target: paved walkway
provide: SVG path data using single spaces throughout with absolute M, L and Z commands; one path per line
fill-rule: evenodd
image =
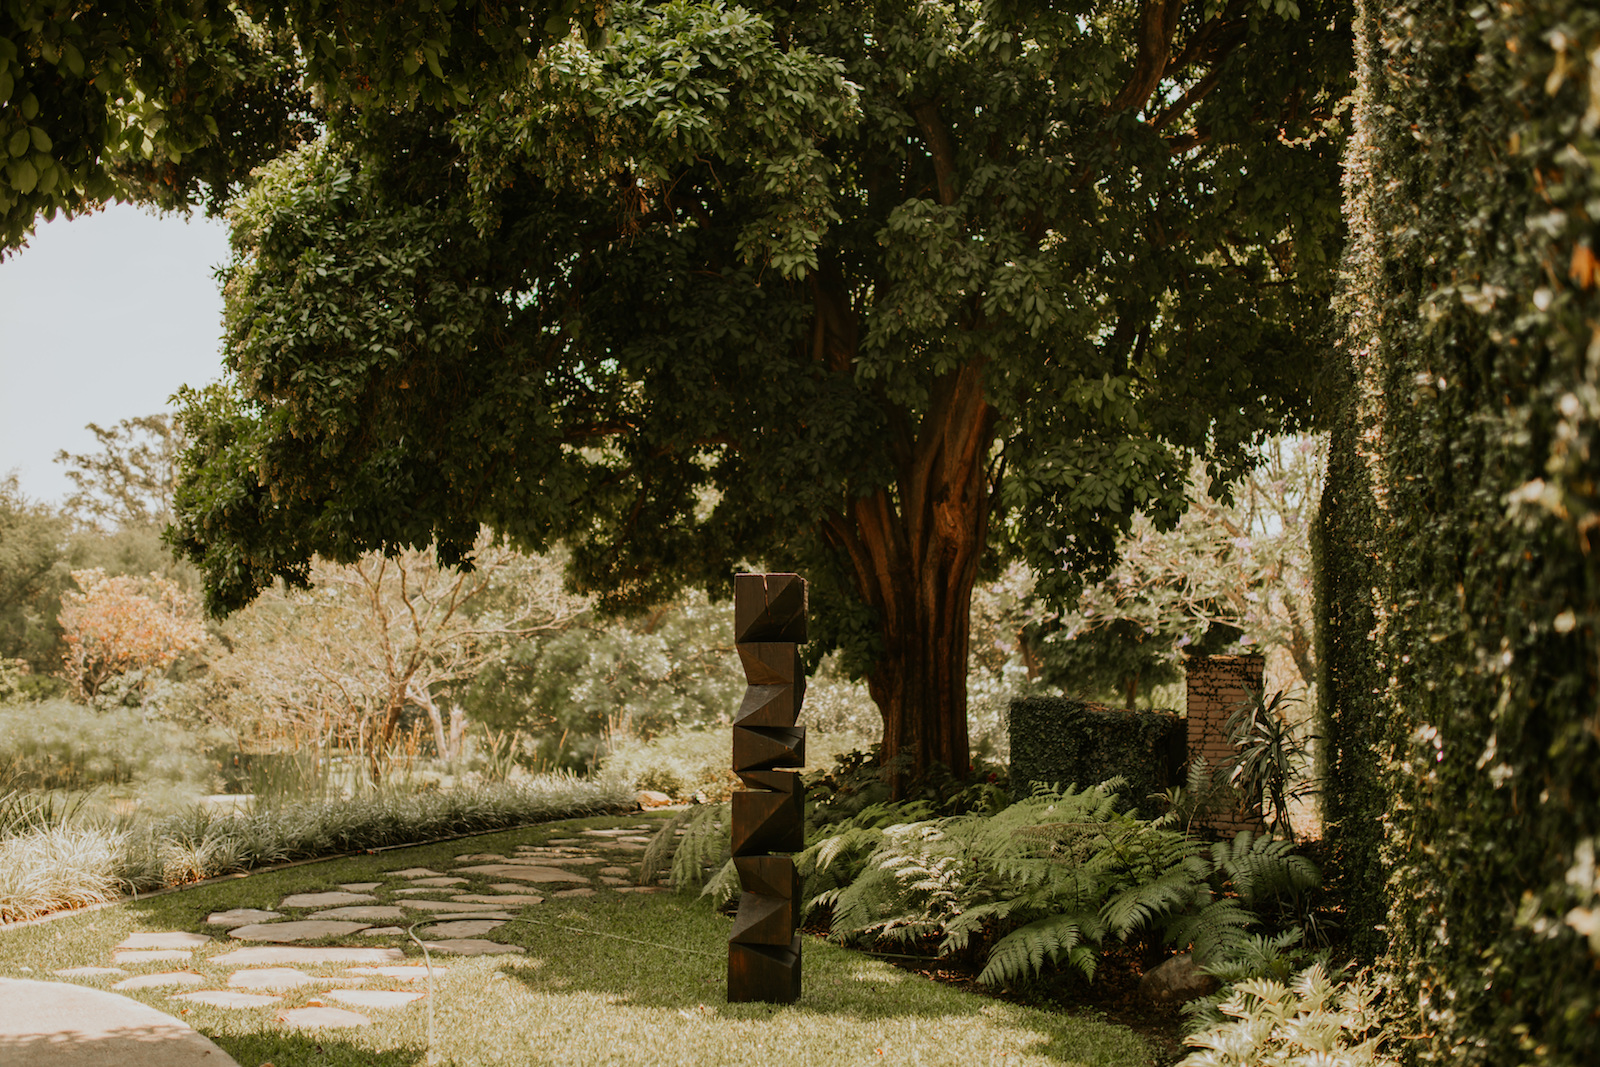
M 656 892 L 656 887 L 634 885 L 638 860 L 656 826 L 645 824 L 621 829 L 587 831 L 538 846 L 518 846 L 511 855 L 465 852 L 443 871 L 414 867 L 383 872 L 381 881 L 337 884 L 267 902 L 270 908 L 241 908 L 208 916 L 205 930 L 136 933 L 115 948 L 105 965 L 57 970 L 58 983 L 0 979 L 0 1063 L 8 1067 L 73 1067 L 95 1065 L 234 1067 L 234 1061 L 209 1041 L 175 1018 L 118 994 L 121 990 L 167 989 L 175 1011 L 192 1002 L 232 1010 L 271 1011 L 275 1025 L 297 1029 L 371 1026 L 371 1013 L 404 1010 L 428 995 L 424 962 L 404 956 L 405 928 L 425 917 L 432 921 L 415 931 L 433 955 L 520 954 L 524 949 L 489 937 L 522 911 L 536 908 L 548 898 L 592 897 L 602 893 Z M 333 937 L 339 945 L 300 946 L 296 943 Z M 209 975 L 188 968 L 198 955 Z M 110 984 L 107 990 L 79 987 L 73 983 Z
M 184 1023 L 156 1009 L 115 993 L 63 983 L 0 978 L 0 1063 L 12 1067 L 239 1067 L 229 1055 Z

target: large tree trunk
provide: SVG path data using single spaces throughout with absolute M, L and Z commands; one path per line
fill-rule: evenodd
M 894 795 L 902 796 L 907 782 L 942 764 L 959 777 L 970 771 L 966 686 L 971 594 L 986 541 L 991 491 L 989 457 L 997 418 L 982 393 L 982 366 L 970 365 L 941 378 L 914 438 L 904 440 L 896 485 L 855 500 L 848 512 L 833 516 L 825 526 L 829 540 L 849 562 L 857 593 L 875 611 L 881 634 L 881 655 L 867 675 L 868 686 L 884 720 L 884 760 L 891 765 Z

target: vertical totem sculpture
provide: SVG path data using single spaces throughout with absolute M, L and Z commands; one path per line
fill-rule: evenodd
M 804 847 L 803 791 L 797 771 L 780 769 L 804 765 L 804 728 L 795 726 L 806 687 L 797 645 L 806 641 L 807 583 L 796 574 L 743 574 L 735 576 L 735 641 L 748 686 L 733 726 L 733 769 L 747 787 L 732 796 L 732 853 L 743 891 L 729 944 L 728 1000 L 788 1003 L 798 1000 L 801 986 L 801 946 L 798 934 L 799 883 L 792 858 L 770 853 L 798 851 Z

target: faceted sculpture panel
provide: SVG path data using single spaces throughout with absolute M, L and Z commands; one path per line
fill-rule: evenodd
M 805 642 L 807 638 L 807 585 L 797 574 L 778 573 L 774 574 L 740 574 L 735 576 L 735 642 Z
M 732 856 L 744 856 L 775 852 L 792 852 L 804 849 L 803 796 L 797 789 L 789 792 L 747 791 L 735 792 L 732 796 Z
M 804 751 L 805 731 L 804 727 L 752 727 L 735 724 L 733 731 L 732 769 L 736 772 L 762 770 L 784 767 L 799 767 L 804 765 Z

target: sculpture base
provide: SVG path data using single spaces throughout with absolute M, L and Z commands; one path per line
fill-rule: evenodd
M 799 999 L 801 988 L 801 938 L 796 934 L 788 947 L 748 944 L 733 942 L 729 944 L 728 979 L 728 1002 L 733 1003 L 745 1002 L 794 1003 Z

